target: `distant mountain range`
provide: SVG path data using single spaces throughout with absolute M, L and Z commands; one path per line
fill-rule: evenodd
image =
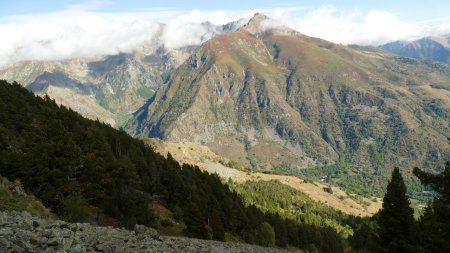
M 382 45 L 379 47 L 385 50 L 397 54 L 401 56 L 420 59 L 443 62 L 449 64 L 450 64 L 450 34 L 440 36 L 435 36 L 422 38 L 411 42 L 405 41 L 397 41 Z
M 261 14 L 257 14 L 244 26 L 237 31 L 219 35 L 206 42 L 179 67 L 172 74 L 167 84 L 157 91 L 147 103 L 136 112 L 125 128 L 135 136 L 156 137 L 172 141 L 189 141 L 206 145 L 217 153 L 246 166 L 258 169 L 276 169 L 281 167 L 302 168 L 347 163 L 358 171 L 364 172 L 371 187 L 381 183 L 375 178 L 388 174 L 392 167 L 435 166 L 450 156 L 450 150 L 446 142 L 450 127 L 450 66 L 395 56 L 373 47 L 348 47 L 309 37 L 282 26 Z

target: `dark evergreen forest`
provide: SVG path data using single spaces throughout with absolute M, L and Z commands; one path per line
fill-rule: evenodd
M 176 220 L 185 224 L 184 235 L 198 238 L 224 240 L 225 233 L 231 234 L 246 242 L 270 246 L 284 247 L 290 245 L 304 249 L 317 250 L 321 252 L 342 252 L 344 242 L 333 228 L 304 224 L 283 218 L 276 214 L 264 213 L 254 206 L 245 206 L 240 196 L 231 190 L 215 175 L 210 175 L 191 165 L 180 165 L 169 155 L 167 159 L 155 152 L 141 141 L 133 138 L 123 131 L 115 129 L 103 123 L 86 119 L 70 109 L 58 105 L 47 97 L 39 98 L 16 83 L 10 84 L 5 81 L 0 81 L 0 175 L 7 177 L 11 180 L 19 179 L 27 191 L 37 197 L 58 216 L 69 221 L 87 221 L 99 224 L 131 228 L 136 224 L 156 227 L 161 222 L 150 205 L 157 200 L 174 214 Z

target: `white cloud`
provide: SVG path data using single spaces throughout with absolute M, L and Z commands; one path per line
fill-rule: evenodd
M 212 36 L 212 31 L 199 23 L 209 21 L 216 25 L 223 24 L 243 18 L 249 19 L 255 12 L 261 12 L 273 18 L 279 23 L 290 27 L 310 36 L 318 37 L 338 43 L 349 44 L 375 45 L 401 39 L 413 39 L 423 36 L 438 33 L 448 33 L 450 28 L 450 22 L 440 22 L 436 24 L 424 23 L 416 24 L 402 21 L 393 14 L 385 11 L 373 10 L 366 13 L 356 10 L 341 15 L 334 6 L 323 6 L 317 9 L 293 8 L 281 8 L 265 10 L 209 11 L 205 12 L 197 10 L 189 11 L 162 9 L 148 10 L 130 13 L 100 13 L 91 11 L 110 2 L 103 0 L 93 0 L 77 6 L 68 6 L 66 10 L 52 13 L 22 16 L 4 17 L 0 19 L 0 33 L 3 37 L 0 41 L 0 67 L 8 66 L 17 62 L 29 60 L 56 60 L 96 55 L 115 54 L 121 52 L 129 52 L 146 42 L 155 39 L 162 23 L 167 24 L 159 38 L 162 44 L 169 49 L 190 45 L 198 45 Z
M 365 14 L 358 10 L 354 10 L 345 14 L 339 14 L 336 8 L 332 6 L 323 6 L 310 12 L 304 16 L 296 17 L 287 13 L 279 13 L 278 18 L 282 23 L 307 35 L 322 38 L 337 43 L 347 44 L 376 45 L 400 39 L 405 40 L 414 39 L 425 35 L 425 29 L 421 26 L 411 23 L 399 20 L 394 14 L 384 11 L 372 10 Z
M 0 34 L 2 34 L 2 40 L 0 40 L 0 66 L 4 66 L 13 63 L 26 60 L 55 60 L 86 56 L 98 54 L 115 54 L 119 52 L 129 52 L 146 41 L 148 41 L 154 36 L 158 29 L 158 23 L 138 16 L 127 15 L 123 16 L 108 15 L 74 11 L 63 11 L 65 12 L 55 13 L 49 16 L 36 15 L 26 19 L 21 16 L 21 22 L 13 22 L 6 24 L 0 25 Z
M 7 21 L 0 24 L 0 33 L 3 37 L 0 41 L 0 68 L 22 61 L 33 60 L 57 60 L 96 55 L 116 54 L 120 52 L 129 52 L 141 45 L 155 38 L 161 28 L 162 23 L 167 24 L 160 36 L 161 44 L 170 49 L 192 45 L 198 45 L 212 36 L 212 31 L 200 23 L 210 19 L 217 23 L 232 21 L 235 16 L 228 16 L 224 13 L 203 13 L 199 11 L 193 11 L 189 12 L 172 10 L 159 10 L 129 13 L 105 13 L 89 12 L 69 9 L 59 12 L 2 18 Z

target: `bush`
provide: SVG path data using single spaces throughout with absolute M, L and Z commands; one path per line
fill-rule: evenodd
M 259 244 L 263 246 L 268 246 L 268 247 L 276 245 L 275 244 L 275 232 L 273 228 L 269 223 L 265 222 L 263 222 L 260 227 L 259 230 L 259 237 L 258 235 Z
M 99 210 L 93 206 L 90 205 L 86 199 L 81 196 L 77 195 L 71 195 L 67 197 L 62 201 L 62 215 L 64 219 L 71 222 L 82 221 L 88 222 L 89 221 L 94 221 L 98 215 Z
M 333 191 L 331 187 L 324 187 L 323 190 L 328 193 L 333 194 Z

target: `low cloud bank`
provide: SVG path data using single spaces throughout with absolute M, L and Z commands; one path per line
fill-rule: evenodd
M 3 37 L 0 41 L 0 68 L 6 67 L 18 62 L 30 60 L 59 60 L 96 55 L 106 55 L 131 52 L 138 47 L 151 41 L 169 50 L 186 46 L 199 45 L 215 34 L 215 27 L 202 23 L 208 21 L 216 25 L 222 25 L 235 20 L 251 18 L 256 11 L 267 15 L 275 20 L 277 25 L 282 24 L 310 36 L 319 37 L 336 43 L 368 45 L 378 45 L 397 40 L 411 40 L 425 36 L 446 33 L 450 32 L 450 20 L 439 22 L 440 25 L 418 24 L 402 21 L 393 14 L 382 10 L 372 10 L 367 13 L 362 13 L 357 10 L 342 15 L 334 6 L 323 6 L 317 9 L 297 8 L 283 8 L 264 10 L 223 11 L 213 11 L 203 12 L 198 10 L 188 11 L 166 9 L 148 10 L 131 13 L 101 13 L 73 7 L 59 12 L 21 16 L 4 17 L 0 19 L 0 33 Z

